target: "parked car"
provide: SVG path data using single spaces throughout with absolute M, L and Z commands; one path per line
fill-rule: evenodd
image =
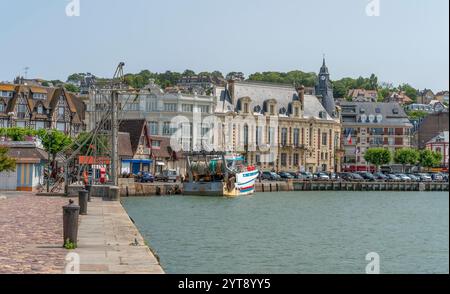
M 443 175 L 440 173 L 434 173 L 430 175 L 432 176 L 431 177 L 433 181 L 443 181 L 444 179 Z
M 418 175 L 411 174 L 407 174 L 408 177 L 411 178 L 412 181 L 416 182 L 420 182 L 420 177 L 416 176 Z
M 141 172 L 140 174 L 139 172 L 138 178 L 139 182 L 144 183 L 149 183 L 147 182 L 153 183 L 155 180 L 155 178 L 151 173 L 147 172 Z
M 281 177 L 277 174 L 274 172 L 266 171 L 262 173 L 262 178 L 263 180 L 276 181 L 281 180 Z
M 402 180 L 397 176 L 398 175 L 393 174 L 387 174 L 388 177 L 388 181 L 393 182 L 398 182 Z
M 342 180 L 339 175 L 340 174 L 335 173 L 331 173 L 330 176 L 330 180 L 337 181 L 338 181 Z
M 364 178 L 360 175 L 356 173 L 351 173 L 352 179 L 354 181 L 364 181 Z
M 303 178 L 300 173 L 292 172 L 288 173 L 292 176 L 293 176 L 294 179 L 303 179 Z
M 308 180 L 313 180 L 314 178 L 313 174 L 309 172 L 302 172 L 300 173 L 303 179 Z
M 400 174 L 402 173 L 395 175 L 401 180 L 399 181 L 406 182 L 410 182 L 412 179 L 405 174 Z
M 315 174 L 315 179 L 319 181 L 329 181 L 330 179 L 329 175 L 326 173 L 323 172 L 319 172 Z
M 376 180 L 385 181 L 386 181 L 390 178 L 388 176 L 380 172 L 376 172 L 378 173 L 373 174 Z
M 419 177 L 421 182 L 428 182 L 432 181 L 432 180 L 431 176 L 425 173 L 419 173 L 415 175 L 418 177 Z
M 376 179 L 374 175 L 368 172 L 359 172 L 358 174 L 364 178 L 365 180 L 370 181 L 375 181 Z
M 294 178 L 290 173 L 284 172 L 280 172 L 279 175 L 281 178 L 282 179 L 287 180 L 294 179 Z
M 168 182 L 170 181 L 177 182 L 178 178 L 178 174 L 176 170 L 165 170 L 161 173 L 155 176 L 155 180 L 158 181 Z
M 344 172 L 346 173 L 341 173 L 340 176 L 343 180 L 348 181 L 362 181 L 365 179 L 358 174 L 354 173 Z

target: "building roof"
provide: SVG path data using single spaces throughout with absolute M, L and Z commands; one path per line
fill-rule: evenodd
M 140 141 L 142 135 L 146 135 L 148 137 L 147 131 L 146 130 L 147 124 L 145 119 L 133 119 L 135 120 L 129 119 L 131 120 L 121 120 L 119 128 L 119 132 L 124 132 L 129 133 L 132 150 L 133 154 L 135 154 L 138 148 Z
M 412 127 L 407 115 L 403 108 L 397 103 L 386 103 L 364 102 L 341 102 L 342 115 L 343 117 L 348 116 L 356 116 L 356 122 L 347 122 L 343 119 L 343 124 L 353 124 L 357 123 L 366 124 L 371 124 L 387 126 L 395 126 L 402 125 L 408 127 Z
M 220 113 L 225 113 L 231 111 L 235 111 L 239 110 L 239 100 L 247 97 L 251 99 L 250 107 L 250 111 L 257 112 L 260 108 L 260 113 L 264 108 L 265 101 L 276 100 L 277 102 L 278 111 L 283 109 L 290 110 L 290 104 L 294 101 L 299 100 L 298 94 L 294 87 L 290 85 L 249 81 L 233 81 L 230 86 L 230 92 L 226 89 L 219 91 L 220 99 L 216 111 Z M 325 109 L 320 102 L 316 95 L 304 95 L 304 118 L 314 118 L 320 120 L 333 120 L 331 116 L 327 114 Z M 321 116 L 320 112 L 325 113 L 325 116 Z
M 15 85 L 11 84 L 0 84 L 0 91 L 14 91 L 15 89 Z
M 156 136 L 150 136 L 150 141 L 158 141 L 160 142 L 160 146 L 155 148 L 151 142 L 152 147 L 151 151 L 152 157 L 157 159 L 159 158 L 164 159 L 171 158 L 173 154 L 172 150 L 170 146 L 170 138 L 166 137 Z
M 362 97 L 360 96 L 367 97 L 372 97 L 376 98 L 378 94 L 379 93 L 375 90 L 356 89 L 350 89 L 348 95 L 349 97 L 353 98 Z
M 445 132 L 441 132 L 441 133 L 430 140 L 429 140 L 427 144 L 435 143 L 440 142 L 450 143 L 449 142 L 449 131 L 443 131 Z
M 132 147 L 131 144 L 130 135 L 129 133 L 119 132 L 118 137 L 118 150 L 119 156 L 127 158 L 132 158 L 134 154 L 133 153 Z
M 8 156 L 15 159 L 17 163 L 40 163 L 40 162 L 48 159 L 48 155 L 47 152 L 37 147 L 34 142 L 0 142 L 0 147 L 4 147 L 8 148 Z

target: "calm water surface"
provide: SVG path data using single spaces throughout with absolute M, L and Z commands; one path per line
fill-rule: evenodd
M 368 262 L 364 259 L 369 252 L 376 252 L 381 256 L 381 273 L 449 273 L 449 193 L 423 193 L 409 192 L 405 193 L 333 192 L 290 192 L 286 193 L 260 193 L 250 197 L 243 197 L 235 199 L 179 196 L 173 197 L 133 198 L 124 200 L 124 206 L 151 247 L 156 250 L 161 259 L 161 264 L 168 273 L 312 273 L 364 273 Z

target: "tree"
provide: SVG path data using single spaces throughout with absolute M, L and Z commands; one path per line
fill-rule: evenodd
M 418 151 L 416 149 L 408 148 L 402 148 L 404 149 L 399 149 L 395 151 L 394 158 L 394 162 L 398 164 L 402 164 L 403 168 L 403 172 L 405 172 L 405 169 L 406 165 L 415 165 L 418 163 L 420 155 Z
M 187 69 L 183 72 L 182 76 L 185 77 L 195 76 L 196 75 L 195 71 Z
M 420 159 L 419 157 L 420 166 L 428 169 L 439 166 L 441 164 L 442 160 L 442 154 L 426 149 L 427 150 L 422 150 L 420 153 Z
M 404 84 L 402 85 L 398 86 L 399 90 L 406 92 L 404 93 L 414 101 L 412 102 L 416 102 L 417 101 L 418 93 L 417 89 L 408 84 Z
M 368 150 L 367 151 L 364 157 L 366 161 L 373 165 L 375 165 L 378 171 L 380 166 L 389 164 L 392 160 L 392 156 L 389 150 L 388 149 L 380 148 L 373 148 Z
M 13 127 L 11 128 L 0 128 L 0 135 L 3 135 L 15 142 L 22 141 L 24 141 L 26 136 L 32 136 L 36 135 L 36 131 L 29 128 L 25 128 Z
M 231 72 L 227 74 L 226 79 L 229 80 L 234 80 L 241 81 L 245 80 L 245 75 L 241 72 Z
M 0 172 L 9 171 L 14 171 L 15 169 L 16 163 L 15 159 L 10 158 L 7 154 L 8 153 L 8 149 L 4 147 L 0 147 Z
M 65 84 L 64 87 L 67 91 L 75 93 L 79 93 L 80 92 L 80 88 L 76 86 L 73 84 Z
M 38 135 L 41 140 L 45 150 L 51 154 L 55 156 L 60 152 L 64 150 L 67 147 L 71 145 L 72 141 L 70 137 L 66 135 L 62 132 L 57 130 L 48 130 L 42 129 L 38 131 Z

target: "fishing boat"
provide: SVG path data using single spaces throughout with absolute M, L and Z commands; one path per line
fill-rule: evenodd
M 226 154 L 221 152 L 190 152 L 184 154 L 187 161 L 187 176 L 183 184 L 183 195 L 234 197 L 249 195 L 255 193 L 255 187 L 256 181 L 259 176 L 259 170 L 252 166 L 245 166 L 245 158 L 239 155 Z

